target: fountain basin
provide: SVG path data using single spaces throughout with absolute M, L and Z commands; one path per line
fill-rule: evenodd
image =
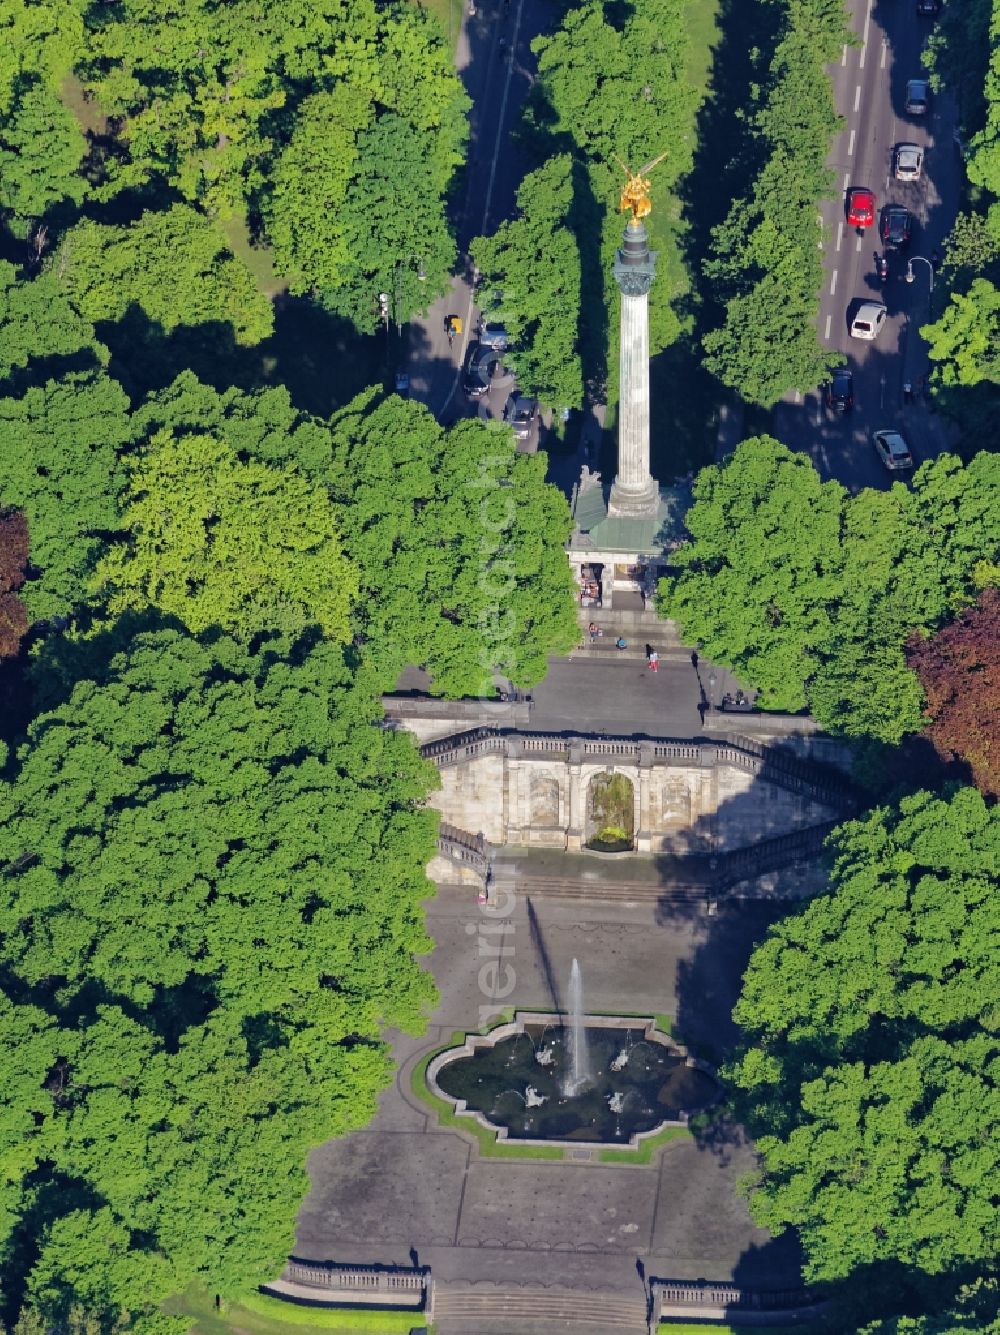
M 518 1011 L 513 1020 L 484 1035 L 468 1034 L 462 1044 L 437 1054 L 428 1065 L 425 1078 L 432 1095 L 453 1105 L 457 1115 L 477 1121 L 505 1144 L 588 1148 L 634 1148 L 666 1127 L 686 1127 L 691 1116 L 717 1102 L 722 1089 L 711 1067 L 656 1027 L 655 1019 L 582 1015 L 590 1059 L 590 1071 L 584 1086 L 571 1093 L 567 1078 L 572 1066 L 572 1033 L 551 1013 Z M 538 1060 L 543 1052 L 552 1052 L 552 1060 Z M 529 1087 L 533 1093 L 530 1108 L 525 1094 Z

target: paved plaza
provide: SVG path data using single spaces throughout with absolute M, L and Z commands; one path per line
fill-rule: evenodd
M 427 1033 L 418 1039 L 396 1037 L 397 1080 L 383 1095 L 377 1116 L 366 1130 L 317 1148 L 309 1160 L 313 1187 L 299 1214 L 296 1254 L 314 1260 L 431 1265 L 438 1284 L 551 1285 L 636 1296 L 638 1261 L 649 1276 L 739 1280 L 768 1287 L 796 1283 L 799 1257 L 789 1239 L 774 1240 L 752 1224 L 736 1184 L 753 1166 L 753 1152 L 739 1128 L 723 1122 L 700 1139 L 684 1138 L 666 1145 L 647 1166 L 483 1158 L 472 1136 L 439 1128 L 431 1110 L 411 1093 L 410 1077 L 421 1056 L 461 1030 L 477 1028 L 483 1006 L 547 1009 L 562 1005 L 572 959 L 581 961 L 587 1010 L 671 1016 L 689 1043 L 718 1061 L 733 1034 L 730 1012 L 749 950 L 765 929 L 771 909 L 735 905 L 710 918 L 699 908 L 666 915 L 662 906 L 542 902 L 517 894 L 504 941 L 514 989 L 502 999 L 488 995 L 498 971 L 483 968 L 498 920 L 486 917 L 470 891 L 447 887 L 428 906 L 428 925 L 438 945 L 430 961 L 442 996 Z

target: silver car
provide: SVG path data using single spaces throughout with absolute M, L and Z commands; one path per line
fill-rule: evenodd
M 887 309 L 885 305 L 877 302 L 866 301 L 861 303 L 854 314 L 849 331 L 851 337 L 868 341 L 875 340 L 887 316 Z
M 894 155 L 894 175 L 897 180 L 914 182 L 920 180 L 922 173 L 923 151 L 917 144 L 909 143 L 897 144 Z
M 909 446 L 900 432 L 890 429 L 883 429 L 873 433 L 873 442 L 879 457 L 889 471 L 902 471 L 913 468 L 913 458 Z
M 930 84 L 926 78 L 916 78 L 908 81 L 906 85 L 905 111 L 909 116 L 925 116 L 929 110 L 930 94 Z

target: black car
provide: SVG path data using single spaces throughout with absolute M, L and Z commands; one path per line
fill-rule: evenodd
M 880 225 L 880 234 L 883 245 L 905 248 L 910 244 L 912 230 L 912 216 L 908 210 L 901 206 L 889 205 L 882 210 Z
M 840 413 L 847 413 L 854 405 L 853 376 L 850 370 L 842 368 L 834 372 L 831 382 L 826 386 L 825 395 L 825 401 L 828 408 Z
M 477 342 L 471 347 L 463 380 L 463 389 L 469 397 L 477 398 L 489 393 L 494 370 L 500 356 L 496 349 Z

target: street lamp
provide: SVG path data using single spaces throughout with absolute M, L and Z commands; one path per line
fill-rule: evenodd
M 916 255 L 909 258 L 907 263 L 906 278 L 907 283 L 911 283 L 915 281 L 915 276 L 912 265 L 915 260 L 928 264 L 929 278 L 929 291 L 933 294 L 934 284 L 934 266 L 931 260 L 922 256 Z

